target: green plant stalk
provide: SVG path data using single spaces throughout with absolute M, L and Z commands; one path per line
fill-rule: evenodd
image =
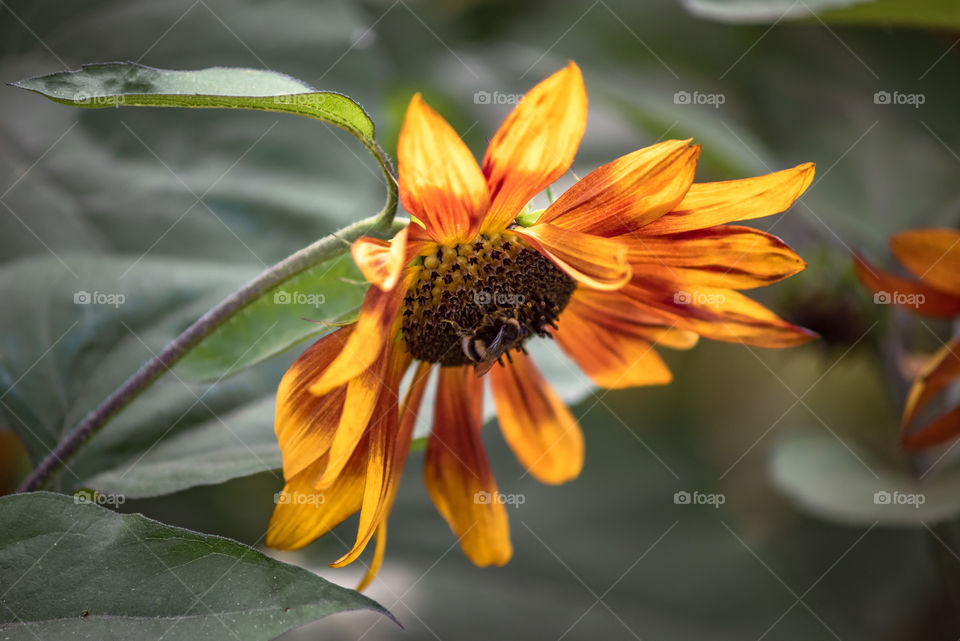
M 391 181 L 385 206 L 377 215 L 356 222 L 334 234 L 325 237 L 289 256 L 265 271 L 211 309 L 163 348 L 156 356 L 148 361 L 81 421 L 51 452 L 20 485 L 17 492 L 30 492 L 40 488 L 94 435 L 114 417 L 215 330 L 237 313 L 267 292 L 292 277 L 320 263 L 346 251 L 347 244 L 366 234 L 388 234 L 403 225 L 394 221 L 397 199 L 396 183 Z M 392 168 L 378 157 L 387 175 L 392 177 Z

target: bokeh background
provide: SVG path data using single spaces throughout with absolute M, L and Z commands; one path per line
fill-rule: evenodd
M 381 144 L 393 154 L 404 106 L 416 90 L 449 119 L 479 157 L 516 96 L 573 58 L 583 70 L 590 98 L 589 126 L 573 170 L 580 176 L 611 159 L 662 139 L 694 137 L 703 146 L 698 181 L 751 176 L 814 160 L 819 168 L 813 186 L 786 215 L 752 222 L 792 244 L 811 264 L 805 272 L 756 295 L 784 316 L 822 333 L 822 340 L 784 352 L 705 342 L 691 352 L 666 354 L 677 381 L 666 388 L 587 392 L 575 409 L 587 436 L 587 461 L 582 477 L 563 487 L 544 487 L 523 474 L 492 424 L 484 433 L 501 491 L 525 497 L 510 513 L 515 558 L 504 568 L 476 569 L 464 557 L 421 486 L 421 453 L 413 453 L 393 515 L 385 567 L 368 593 L 394 613 L 405 630 L 370 612 L 340 614 L 284 635 L 283 639 L 779 639 L 905 640 L 958 638 L 960 568 L 953 517 L 960 509 L 960 471 L 951 453 L 909 458 L 894 448 L 905 386 L 895 364 L 904 351 L 932 351 L 951 328 L 877 306 L 851 275 L 853 250 L 889 267 L 886 238 L 903 228 L 960 224 L 960 59 L 955 23 L 897 25 L 824 13 L 800 0 L 744 15 L 734 2 L 596 2 L 143 0 L 5 1 L 0 4 L 0 79 L 10 81 L 99 61 L 132 60 L 161 68 L 192 69 L 221 65 L 275 69 L 356 99 L 374 116 Z M 269 113 L 143 109 L 76 110 L 6 86 L 0 92 L 0 317 L 3 394 L 0 427 L 32 426 L 23 446 L 34 455 L 85 414 L 156 349 L 226 293 L 295 249 L 379 209 L 384 192 L 374 163 L 349 135 L 313 121 Z M 112 465 L 125 470 L 158 439 L 235 424 L 242 446 L 275 463 L 271 392 L 297 350 L 209 388 L 168 377 L 106 429 L 72 467 L 85 479 Z M 171 523 L 260 545 L 281 479 L 270 471 L 121 506 Z M 356 583 L 364 568 L 326 569 L 354 537 L 352 520 L 301 553 L 277 555 L 346 586 Z M 127 293 L 128 303 L 117 309 L 74 305 L 69 293 L 82 289 Z M 29 467 L 10 433 L 3 437 L 3 472 L 8 486 Z M 925 493 L 923 509 L 876 505 L 872 493 L 900 489 Z M 722 506 L 676 504 L 679 491 L 723 495 Z M 890 105 L 877 92 L 923 98 Z

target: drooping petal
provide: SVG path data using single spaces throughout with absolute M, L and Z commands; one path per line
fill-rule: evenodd
M 457 537 L 465 554 L 478 566 L 506 564 L 512 554 L 506 508 L 498 499 L 498 490 L 481 440 L 482 416 L 482 379 L 475 376 L 470 367 L 445 367 L 440 369 L 433 430 L 428 441 L 424 466 L 424 482 L 434 504 Z
M 400 283 L 390 291 L 385 292 L 377 287 L 370 287 L 365 297 L 355 329 L 337 356 L 323 372 L 310 388 L 310 392 L 317 395 L 322 395 L 358 376 L 372 365 L 387 343 L 392 340 L 397 324 L 398 312 L 410 281 L 415 272 L 411 269 L 405 271 L 401 276 Z
M 647 272 L 638 275 L 620 291 L 631 298 L 639 308 L 653 315 L 660 315 L 665 322 L 674 324 L 679 328 L 693 331 L 706 338 L 730 342 L 737 342 L 764 347 L 787 347 L 801 344 L 815 337 L 815 333 L 785 321 L 764 306 L 734 290 L 674 281 L 665 275 Z
M 562 229 L 546 222 L 527 228 L 517 228 L 513 230 L 536 249 L 549 258 L 563 271 L 583 285 L 592 289 L 613 290 L 622 287 L 631 278 L 631 269 L 626 258 L 626 246 L 617 239 L 607 238 L 576 231 Z
M 380 570 L 385 554 L 387 535 L 387 519 L 383 519 L 378 526 L 375 535 L 375 549 L 373 557 L 364 576 L 356 587 L 357 592 L 361 592 L 369 586 Z
M 399 480 L 399 475 L 395 474 L 394 468 L 400 455 L 405 457 L 409 446 L 409 439 L 404 444 L 398 441 L 400 404 L 398 390 L 400 381 L 411 361 L 409 354 L 403 346 L 396 344 L 390 350 L 385 375 L 382 384 L 385 389 L 379 396 L 376 407 L 368 428 L 368 447 L 363 497 L 357 536 L 354 546 L 349 552 L 333 563 L 330 567 L 342 567 L 352 562 L 362 553 L 381 521 L 387 517 L 387 507 L 392 491 L 392 482 Z M 397 446 L 406 446 L 402 453 L 398 453 Z
M 940 317 L 951 317 L 960 315 L 960 296 L 953 296 L 922 282 L 903 278 L 880 269 L 868 263 L 858 254 L 854 260 L 855 271 L 862 284 L 874 293 L 875 299 L 878 303 L 900 305 L 916 313 Z
M 351 325 L 331 333 L 317 341 L 295 360 L 282 379 L 277 392 L 275 419 L 275 429 L 282 455 L 284 476 L 288 479 L 295 477 L 325 454 L 331 445 L 342 412 L 346 389 L 339 388 L 321 396 L 310 393 L 310 388 L 320 375 L 335 359 L 351 336 L 355 326 Z
M 643 228 L 642 233 L 649 235 L 674 233 L 715 226 L 730 222 L 759 218 L 779 213 L 787 209 L 807 188 L 813 180 L 815 164 L 805 163 L 793 168 L 753 178 L 709 183 L 694 183 L 676 208 Z
M 627 326 L 622 317 L 606 314 L 604 308 L 586 304 L 577 291 L 559 318 L 559 328 L 552 333 L 562 348 L 599 387 L 610 389 L 620 389 L 628 387 L 669 384 L 672 380 L 672 374 L 643 332 Z M 621 301 L 617 292 L 596 292 L 598 298 L 611 298 L 610 305 L 616 305 Z
M 472 237 L 488 207 L 489 199 L 486 182 L 472 154 L 451 126 L 416 94 L 409 104 L 399 138 L 397 151 L 400 196 L 404 207 L 421 221 L 434 239 L 442 243 L 461 242 Z
M 960 339 L 954 339 L 942 348 L 933 356 L 913 383 L 907 398 L 902 420 L 903 435 L 901 442 L 904 447 L 910 449 L 927 447 L 938 444 L 960 435 L 960 423 L 957 416 L 951 418 L 949 414 L 923 427 L 908 433 L 908 429 L 924 408 L 950 385 L 960 379 Z
M 356 240 L 351 246 L 352 257 L 367 281 L 385 291 L 389 291 L 396 285 L 403 267 L 408 263 L 407 256 L 407 250 L 408 226 L 397 233 L 390 242 L 370 237 L 362 237 Z
M 499 423 L 505 439 L 517 458 L 533 477 L 544 483 L 559 484 L 576 478 L 582 469 L 584 456 L 584 438 L 578 422 L 565 404 L 548 384 L 530 358 L 522 353 L 511 354 L 511 362 L 502 367 L 494 367 L 489 373 Z
M 531 89 L 506 119 L 490 142 L 483 163 L 483 172 L 486 178 L 491 198 L 490 209 L 482 224 L 481 230 L 488 233 L 499 232 L 507 226 L 533 197 L 565 173 L 572 163 L 586 126 L 587 97 L 580 69 L 571 61 L 566 68 L 553 74 Z
M 633 152 L 595 170 L 575 184 L 550 205 L 539 219 L 540 223 L 551 222 L 559 227 L 604 236 L 612 236 L 634 231 L 673 210 L 681 201 L 692 183 L 700 149 L 699 145 L 689 146 L 690 141 L 670 140 Z
M 900 233 L 892 237 L 890 241 L 891 250 L 899 261 L 920 279 L 933 287 L 951 295 L 960 297 L 960 231 L 949 229 L 916 229 Z
M 788 245 L 775 236 L 750 228 L 731 225 L 723 225 L 700 230 L 655 236 L 626 235 L 620 239 L 628 246 L 627 258 L 637 272 L 648 266 L 664 269 L 677 279 L 719 288 L 744 289 L 769 285 L 802 271 L 807 265 Z
M 616 332 L 641 339 L 656 345 L 681 350 L 691 349 L 698 343 L 699 335 L 694 332 L 676 327 L 673 323 L 665 322 L 662 314 L 651 314 L 637 306 L 635 302 L 627 296 L 619 292 L 592 291 L 581 287 L 574 292 L 570 302 L 575 314 Z
M 314 488 L 314 482 L 326 463 L 325 456 L 292 478 L 288 477 L 282 492 L 277 495 L 277 503 L 268 527 L 265 543 L 268 547 L 286 550 L 298 549 L 310 543 L 329 531 L 360 509 L 363 495 L 367 445 L 365 440 L 351 458 L 349 463 L 332 487 L 322 493 Z

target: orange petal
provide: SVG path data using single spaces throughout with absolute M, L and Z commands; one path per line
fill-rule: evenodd
M 902 438 L 901 444 L 904 449 L 920 449 L 942 444 L 952 440 L 960 436 L 960 405 L 950 411 L 920 428 L 914 432 Z
M 380 522 L 377 528 L 375 536 L 375 551 L 366 573 L 356 588 L 357 592 L 361 592 L 367 588 L 376 576 L 381 568 L 385 553 L 387 532 L 387 520 L 385 519 Z
M 364 488 L 357 537 L 353 547 L 349 552 L 333 563 L 330 567 L 342 567 L 352 562 L 362 553 L 381 521 L 387 517 L 387 507 L 392 491 L 392 483 L 399 480 L 399 475 L 395 474 L 394 468 L 400 455 L 405 457 L 409 446 L 409 439 L 404 443 L 399 443 L 399 410 L 400 406 L 398 392 L 399 384 L 411 360 L 405 348 L 398 344 L 391 349 L 384 379 L 381 384 L 385 389 L 379 396 L 375 412 L 368 428 L 369 437 Z M 403 452 L 398 454 L 397 446 L 405 446 Z
M 295 360 L 282 379 L 277 392 L 275 422 L 275 430 L 282 454 L 284 476 L 288 479 L 295 477 L 325 454 L 331 445 L 342 410 L 346 389 L 341 387 L 321 396 L 311 394 L 309 390 L 314 381 L 335 359 L 349 339 L 354 329 L 352 325 L 335 331 L 320 339 Z
M 578 182 L 547 208 L 538 223 L 552 222 L 559 227 L 604 236 L 623 234 L 640 228 L 670 211 L 680 203 L 692 183 L 700 149 L 699 145 L 690 147 L 688 141 L 670 140 L 633 152 L 597 169 Z
M 912 449 L 932 446 L 959 435 L 960 431 L 951 432 L 948 428 L 952 425 L 957 425 L 956 418 L 950 419 L 943 417 L 920 429 L 908 434 L 907 430 L 926 406 L 950 385 L 960 378 L 960 339 L 953 339 L 933 356 L 914 381 L 908 395 L 902 419 L 903 436 L 901 441 L 904 447 Z
M 434 427 L 428 441 L 424 466 L 424 482 L 434 504 L 457 537 L 465 554 L 478 566 L 504 565 L 512 555 L 506 509 L 503 503 L 497 500 L 498 490 L 490 468 L 481 439 L 482 417 L 482 379 L 475 376 L 470 367 L 442 367 L 439 371 Z
M 434 239 L 442 243 L 462 242 L 471 238 L 488 206 L 489 199 L 486 182 L 472 154 L 451 126 L 416 94 L 409 104 L 399 137 L 397 153 L 400 196 L 404 207 L 421 221 Z
M 511 355 L 512 362 L 502 367 L 494 367 L 490 372 L 491 387 L 496 405 L 499 423 L 505 439 L 520 462 L 533 477 L 544 483 L 559 484 L 576 478 L 582 469 L 584 456 L 584 439 L 579 424 L 567 407 L 545 380 L 530 358 L 520 351 Z
M 805 163 L 791 169 L 752 178 L 709 183 L 694 183 L 676 208 L 643 228 L 643 233 L 651 235 L 673 233 L 715 226 L 729 222 L 751 219 L 772 215 L 784 211 L 805 191 L 812 181 L 815 169 L 814 163 Z
M 385 291 L 389 291 L 396 285 L 402 269 L 409 261 L 405 260 L 407 255 L 407 246 L 408 226 L 399 231 L 390 242 L 368 237 L 362 237 L 356 240 L 351 246 L 352 257 L 367 281 Z
M 620 291 L 631 298 L 642 310 L 654 315 L 660 315 L 666 323 L 674 323 L 676 327 L 693 331 L 708 339 L 742 343 L 764 347 L 787 347 L 801 344 L 815 337 L 815 333 L 785 321 L 764 306 L 733 290 L 674 281 L 668 275 L 651 270 L 636 274 L 632 281 Z
M 277 495 L 277 503 L 268 527 L 265 543 L 268 547 L 287 550 L 299 549 L 320 537 L 360 509 L 363 495 L 367 444 L 364 440 L 335 484 L 325 492 L 314 490 L 314 482 L 326 463 L 325 456 L 292 478 L 288 478 L 282 492 Z
M 492 199 L 489 211 L 482 224 L 482 232 L 495 233 L 505 229 L 528 202 L 537 194 L 564 174 L 570 168 L 586 126 L 587 97 L 581 73 L 576 64 L 570 62 L 567 67 L 553 74 L 531 89 L 506 119 L 490 142 L 482 165 Z
M 609 389 L 620 389 L 628 387 L 669 384 L 672 380 L 672 373 L 654 349 L 652 344 L 639 333 L 628 331 L 617 323 L 618 318 L 605 315 L 602 308 L 586 305 L 575 295 L 560 317 L 559 328 L 553 334 L 564 350 L 598 386 Z M 618 294 L 605 292 L 598 295 L 605 297 L 612 297 Z
M 322 373 L 319 378 L 310 388 L 310 392 L 317 395 L 322 395 L 358 376 L 372 365 L 387 343 L 392 341 L 400 307 L 411 278 L 416 271 L 410 269 L 402 276 L 400 284 L 386 293 L 377 287 L 370 287 L 365 297 L 355 329 L 336 358 Z
M 575 291 L 570 302 L 575 314 L 609 331 L 640 339 L 664 347 L 683 350 L 691 349 L 698 343 L 699 335 L 692 331 L 681 329 L 670 323 L 665 323 L 662 315 L 653 315 L 639 308 L 635 302 L 620 292 L 593 291 L 583 288 Z
M 769 285 L 802 271 L 807 264 L 787 245 L 775 236 L 747 227 L 724 225 L 693 231 L 650 237 L 635 235 L 622 237 L 628 248 L 627 258 L 637 272 L 645 265 L 659 265 L 677 279 L 720 288 L 743 289 Z
M 536 249 L 549 258 L 562 270 L 580 283 L 592 289 L 613 290 L 622 287 L 631 278 L 631 269 L 626 259 L 626 246 L 617 239 L 606 238 L 581 232 L 561 229 L 550 223 L 545 223 L 526 228 L 517 228 L 512 231 L 521 236 Z
M 875 301 L 880 304 L 897 304 L 916 313 L 932 316 L 951 317 L 960 314 L 960 297 L 947 294 L 924 283 L 903 278 L 882 270 L 866 262 L 861 256 L 857 255 L 854 259 L 854 265 L 857 276 L 863 285 L 873 292 Z
M 890 241 L 891 249 L 898 260 L 921 280 L 935 288 L 954 296 L 960 296 L 960 231 L 949 229 L 917 229 L 903 232 L 892 237 Z

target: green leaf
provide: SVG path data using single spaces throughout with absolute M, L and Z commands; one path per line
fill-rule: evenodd
M 33 91 L 63 104 L 92 108 L 128 106 L 150 106 L 204 108 L 239 108 L 292 113 L 319 119 L 344 129 L 362 140 L 372 141 L 375 133 L 374 123 L 360 105 L 342 94 L 328 91 L 318 91 L 301 81 L 274 71 L 218 67 L 192 71 L 180 71 L 157 69 L 131 62 L 115 63 L 84 64 L 79 70 L 54 73 L 14 82 L 13 86 Z
M 356 592 L 331 583 L 303 569 L 273 560 L 252 548 L 224 538 L 171 527 L 137 514 L 125 515 L 59 494 L 34 493 L 0 498 L 0 563 L 5 577 L 4 608 L 0 609 L 0 630 L 4 639 L 23 640 L 164 638 L 170 640 L 198 641 L 230 638 L 247 641 L 271 639 L 289 629 L 340 612 L 366 608 L 392 617 L 382 606 Z
M 235 315 L 195 347 L 177 366 L 177 373 L 188 379 L 207 380 L 230 375 L 273 356 L 308 338 L 329 332 L 333 323 L 351 318 L 361 304 L 368 286 L 349 254 L 343 254 L 303 272 L 263 295 Z
M 960 26 L 960 7 L 952 0 L 810 0 L 798 3 L 791 0 L 683 0 L 686 8 L 699 17 L 725 22 L 738 23 L 770 23 L 784 20 L 813 20 L 817 18 L 828 23 L 876 24 L 947 29 L 954 29 Z
M 780 439 L 774 450 L 771 465 L 774 484 L 801 508 L 821 518 L 844 524 L 869 525 L 875 522 L 886 525 L 918 526 L 949 520 L 960 513 L 960 467 L 954 466 L 941 473 L 919 480 L 905 471 L 894 469 L 862 452 L 852 449 L 830 434 L 798 430 Z

